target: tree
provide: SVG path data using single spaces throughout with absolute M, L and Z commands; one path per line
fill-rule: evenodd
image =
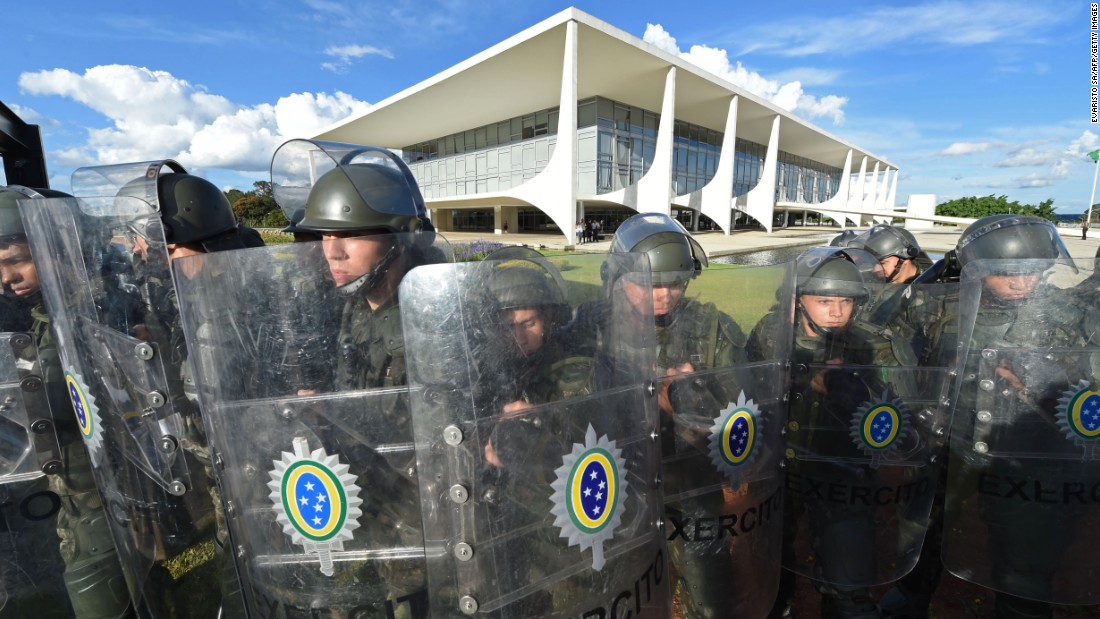
M 942 216 L 979 218 L 991 215 L 1008 213 L 1042 217 L 1053 222 L 1057 220 L 1055 213 L 1052 199 L 1045 200 L 1038 205 L 1021 204 L 1017 201 L 1009 202 L 1006 195 L 996 196 L 991 194 L 983 197 L 965 197 L 943 203 L 936 207 L 936 214 Z
M 271 183 L 267 181 L 257 181 L 253 183 L 254 190 L 246 192 L 234 189 L 225 194 L 230 201 L 234 212 L 239 222 L 252 227 L 285 227 L 289 223 L 279 208 L 274 199 Z

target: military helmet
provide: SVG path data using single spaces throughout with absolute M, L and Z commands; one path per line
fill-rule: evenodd
M 498 309 L 505 310 L 530 307 L 547 309 L 549 318 L 559 325 L 567 320 L 570 309 L 565 299 L 564 282 L 555 267 L 534 249 L 521 247 L 507 247 L 488 254 L 482 263 L 488 271 L 487 278 L 488 289 Z
M 960 236 L 956 250 L 959 263 L 963 267 L 980 260 L 995 260 L 1002 261 L 997 268 L 1010 272 L 1038 272 L 1052 267 L 1056 261 L 1061 261 L 1076 269 L 1057 230 L 1049 220 L 1038 217 L 1007 214 L 999 214 L 981 218 L 969 225 Z
M 920 255 L 922 251 L 913 234 L 904 228 L 887 224 L 878 224 L 849 242 L 847 246 L 861 248 L 872 254 L 880 261 L 892 256 L 895 256 L 904 260 L 914 259 Z
M 0 187 L 0 239 L 6 239 L 10 237 L 25 236 L 25 230 L 17 201 L 30 198 L 67 198 L 72 196 L 65 193 L 49 189 L 35 189 L 19 186 Z
M 142 176 L 132 179 L 119 189 L 117 195 L 121 198 L 135 198 L 147 204 L 158 212 L 162 227 L 165 242 L 171 244 L 191 243 L 200 245 L 207 251 L 241 249 L 246 247 L 238 231 L 238 223 L 228 199 L 222 191 L 208 180 L 188 173 L 177 162 L 166 160 L 148 165 L 148 171 Z
M 796 296 L 806 295 L 848 297 L 860 302 L 867 300 L 869 296 L 864 277 L 854 259 L 847 251 L 833 248 L 815 248 L 802 254 L 796 262 Z M 819 249 L 829 249 L 832 251 L 814 251 Z
M 851 229 L 847 229 L 838 234 L 830 240 L 829 246 L 834 247 L 844 247 L 848 246 L 848 243 L 859 236 L 860 234 L 857 230 Z
M 296 225 L 297 230 L 317 232 L 372 230 L 380 229 L 395 233 L 415 233 L 425 229 L 425 219 L 420 216 L 424 211 L 423 200 L 418 190 L 410 186 L 406 177 L 400 170 L 384 165 L 372 163 L 353 163 L 336 167 L 322 175 L 311 188 L 303 217 Z
M 237 221 L 226 195 L 209 181 L 200 177 L 183 173 L 162 174 L 158 179 L 158 196 L 161 216 L 164 226 L 165 241 L 169 243 L 191 243 L 202 242 L 226 233 L 237 231 Z
M 610 246 L 610 253 L 645 253 L 649 260 L 653 284 L 683 284 L 700 273 L 702 268 L 709 263 L 701 246 L 680 223 L 666 214 L 656 213 L 642 213 L 628 218 L 617 228 Z

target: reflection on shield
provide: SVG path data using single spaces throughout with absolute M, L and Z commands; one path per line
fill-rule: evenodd
M 530 250 L 515 248 L 480 262 L 424 267 L 407 275 L 400 292 L 406 340 L 433 613 L 507 617 L 580 616 L 667 615 L 667 559 L 658 527 L 656 421 L 651 369 L 654 350 L 651 316 L 635 313 L 613 295 L 609 301 L 601 271 L 606 256 L 584 255 L 545 258 Z M 590 322 L 574 316 L 577 306 L 585 306 Z M 632 358 L 612 354 L 630 345 Z

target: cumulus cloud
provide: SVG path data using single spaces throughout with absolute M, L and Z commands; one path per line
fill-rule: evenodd
M 1082 134 L 1070 142 L 1065 149 L 1060 152 L 1042 152 L 1036 153 L 1030 159 L 1032 163 L 1021 163 L 1017 165 L 1049 165 L 1048 169 L 1042 172 L 1034 172 L 1023 177 L 1016 179 L 1020 188 L 1032 188 L 1049 186 L 1069 176 L 1072 165 L 1092 164 L 1091 160 L 1086 157 L 1087 153 L 1097 149 L 1100 145 L 1100 136 L 1086 129 Z M 1034 149 L 1022 148 L 1016 152 L 1010 160 L 1021 154 L 1020 161 L 1025 162 L 1029 160 L 1030 152 Z
M 831 94 L 820 98 L 804 93 L 801 81 L 795 80 L 784 83 L 778 80 L 769 79 L 744 67 L 741 62 L 731 63 L 726 50 L 702 45 L 693 45 L 688 52 L 681 51 L 675 39 L 660 24 L 648 24 L 642 39 L 664 51 L 676 56 L 771 102 L 782 109 L 809 118 L 828 117 L 836 124 L 842 124 L 844 119 L 843 107 L 849 99 Z
M 1057 160 L 1059 153 L 1052 151 L 1042 151 L 1031 148 L 1021 148 L 1011 153 L 1007 158 L 1002 160 L 995 165 L 998 167 L 1014 167 L 1037 166 L 1050 164 Z
M 389 59 L 393 59 L 394 55 L 388 50 L 371 46 L 352 44 L 354 45 L 337 46 L 333 46 L 326 49 L 324 53 L 337 59 L 335 61 L 322 63 L 321 68 L 337 73 L 342 73 L 354 61 L 369 55 L 377 55 Z
M 105 65 L 91 68 L 80 74 L 61 69 L 23 73 L 19 79 L 20 89 L 32 95 L 66 97 L 95 110 L 111 121 L 109 127 L 87 129 L 87 142 L 79 146 L 56 150 L 51 154 L 61 163 L 74 166 L 115 163 L 172 158 L 189 168 L 212 167 L 245 171 L 262 171 L 269 166 L 271 154 L 280 143 L 288 138 L 305 137 L 346 117 L 366 111 L 369 105 L 345 93 L 296 93 L 281 98 L 273 104 L 239 105 L 167 72 L 127 65 Z
M 973 143 L 969 142 L 957 142 L 951 144 L 945 149 L 939 152 L 938 155 L 949 156 L 958 156 L 972 154 L 982 152 L 987 150 L 994 145 L 988 142 Z

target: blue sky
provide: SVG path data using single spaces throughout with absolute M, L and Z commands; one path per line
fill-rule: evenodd
M 0 59 L 0 99 L 42 129 L 53 187 L 65 190 L 75 166 L 174 158 L 225 187 L 251 188 L 252 182 L 267 179 L 271 153 L 284 139 L 303 137 L 441 71 L 569 6 L 563 3 L 447 0 L 379 2 L 372 0 L 202 0 L 151 5 L 130 0 L 107 3 L 47 0 L 6 5 L 6 51 Z M 1082 212 L 1087 206 L 1094 168 L 1085 153 L 1100 147 L 1100 127 L 1090 121 L 1089 2 L 979 2 L 836 3 L 698 1 L 692 3 L 579 1 L 574 6 L 634 35 L 677 53 L 901 167 L 897 202 L 904 203 L 910 193 L 935 193 L 940 201 L 961 196 L 994 194 L 1033 204 L 1052 197 L 1059 212 Z

